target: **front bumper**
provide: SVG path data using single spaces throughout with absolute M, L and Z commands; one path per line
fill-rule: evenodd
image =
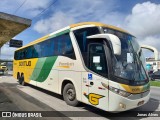
M 110 91 L 109 94 L 110 94 L 109 97 L 110 95 L 109 100 L 109 111 L 112 112 L 118 112 L 125 111 L 135 108 L 139 107 L 147 103 L 150 97 L 150 91 L 148 91 L 148 93 L 144 96 L 143 96 L 136 94 L 134 95 L 133 93 L 132 97 L 128 97 L 127 99 L 127 97 L 123 97 Z

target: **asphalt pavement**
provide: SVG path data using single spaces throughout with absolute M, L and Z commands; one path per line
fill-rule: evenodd
M 152 85 L 151 90 L 151 95 L 150 93 L 151 97 L 152 98 L 160 101 L 160 87 L 153 87 Z

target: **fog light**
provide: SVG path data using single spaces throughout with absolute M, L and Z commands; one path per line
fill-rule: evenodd
M 120 108 L 126 109 L 126 105 L 122 103 L 119 103 Z

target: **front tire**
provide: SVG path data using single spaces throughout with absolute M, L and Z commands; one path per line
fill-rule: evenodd
M 66 84 L 63 90 L 63 97 L 64 99 L 67 104 L 73 106 L 77 106 L 79 102 L 76 97 L 76 92 L 74 87 L 73 84 L 69 83 L 67 84 Z
M 21 78 L 22 80 L 21 86 L 22 84 L 22 86 L 26 86 L 26 83 L 24 79 L 24 75 L 22 74 Z

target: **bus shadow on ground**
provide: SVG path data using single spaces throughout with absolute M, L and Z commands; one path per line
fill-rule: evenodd
M 39 87 L 33 86 L 35 85 L 28 84 L 26 85 L 40 91 L 52 96 L 57 98 L 63 100 L 63 96 L 56 93 L 54 93 L 52 92 Z
M 136 118 L 136 119 L 140 119 L 144 118 L 149 117 L 148 114 L 151 113 L 156 113 L 154 112 L 158 113 L 159 111 L 156 112 L 156 111 L 158 108 L 160 103 L 159 100 L 153 98 L 149 98 L 151 99 L 144 105 L 140 107 L 130 110 L 118 113 L 113 113 L 107 112 L 97 108 L 93 107 L 89 105 L 85 105 L 84 109 L 96 114 L 97 114 L 102 117 L 110 118 L 110 116 L 113 120 L 114 118 L 117 119 L 117 116 L 119 120 L 124 119 L 124 117 L 131 117 L 131 120 Z M 148 116 L 137 116 L 139 114 L 143 114 Z
M 134 119 L 135 119 L 136 116 L 136 119 L 140 119 L 148 117 L 149 116 L 145 116 L 137 117 L 138 113 L 140 114 L 144 114 L 153 113 L 158 109 L 160 102 L 159 104 L 159 100 L 153 98 L 149 98 L 151 99 L 144 105 L 140 107 L 130 110 L 118 113 L 113 113 L 107 112 L 102 110 L 86 104 L 82 103 L 81 103 L 76 107 L 80 107 L 78 108 L 86 110 L 88 111 L 76 111 L 74 116 L 76 116 L 76 113 L 78 117 L 103 117 L 110 118 L 110 116 L 113 120 L 115 118 L 116 120 L 118 116 L 120 120 L 121 119 L 124 119 L 124 117 L 130 117 Z M 28 86 L 29 86 L 40 91 L 57 98 L 61 100 L 63 100 L 63 96 L 49 91 L 47 90 L 45 90 L 41 88 L 31 85 L 28 84 Z M 75 113 L 72 111 L 71 111 L 71 112 Z

